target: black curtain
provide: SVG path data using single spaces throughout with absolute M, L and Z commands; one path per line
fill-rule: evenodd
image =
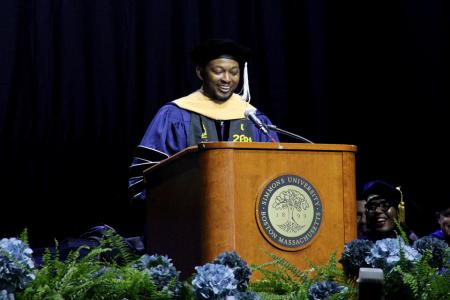
M 318 143 L 357 144 L 357 186 L 359 195 L 364 182 L 371 179 L 383 179 L 403 186 L 409 206 L 407 218 L 420 235 L 435 227 L 432 202 L 450 199 L 445 179 L 450 165 L 445 147 L 449 93 L 449 1 L 335 1 L 313 0 L 306 1 L 234 0 L 199 1 L 113 0 L 3 0 L 0 4 L 0 212 L 0 236 L 13 236 L 28 227 L 31 240 L 36 246 L 47 245 L 52 239 L 78 235 L 90 226 L 105 223 L 125 234 L 139 234 L 143 220 L 142 210 L 134 208 L 127 200 L 127 176 L 132 154 L 153 115 L 162 104 L 192 92 L 199 87 L 188 51 L 206 38 L 219 37 L 232 38 L 252 48 L 253 56 L 249 66 L 252 103 L 266 114 L 280 127 L 304 136 Z

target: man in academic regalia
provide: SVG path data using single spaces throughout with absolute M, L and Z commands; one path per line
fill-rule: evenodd
M 439 225 L 439 229 L 430 234 L 432 236 L 439 239 L 445 241 L 450 247 L 450 204 L 447 200 L 447 202 L 442 202 L 436 205 L 435 209 L 437 210 L 436 212 L 436 216 L 437 222 Z
M 159 110 L 149 126 L 138 148 L 131 167 L 131 177 L 129 181 L 130 195 L 135 198 L 145 198 L 143 191 L 142 171 L 150 165 L 170 156 L 187 147 L 203 142 L 218 141 L 261 142 L 279 141 L 277 136 L 274 132 L 269 136 L 260 131 L 255 125 L 245 118 L 244 112 L 253 106 L 249 104 L 250 96 L 248 85 L 247 67 L 246 63 L 251 51 L 246 47 L 228 39 L 212 39 L 201 44 L 191 52 L 191 56 L 196 65 L 196 74 L 202 82 L 201 88 L 191 94 L 168 103 Z M 242 95 L 234 93 L 240 81 L 242 69 L 244 78 Z M 263 123 L 271 124 L 270 120 L 263 114 L 257 111 L 256 115 Z

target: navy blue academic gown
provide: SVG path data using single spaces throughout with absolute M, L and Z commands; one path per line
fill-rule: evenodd
M 195 145 L 192 141 L 191 119 L 194 113 L 179 107 L 175 104 L 171 102 L 162 107 L 158 112 L 147 129 L 138 147 L 141 151 L 142 155 L 135 155 L 131 168 L 137 169 L 135 172 L 131 172 L 129 181 L 130 197 L 144 199 L 146 194 L 143 192 L 143 180 L 142 175 L 138 172 L 149 167 L 152 163 L 156 163 L 190 146 Z M 272 140 L 261 132 L 255 125 L 247 120 L 245 120 L 249 126 L 252 142 L 271 142 Z M 269 118 L 257 110 L 257 117 L 264 123 L 271 124 Z M 207 140 L 211 142 L 224 140 L 215 136 Z M 277 141 L 279 141 L 278 137 L 276 133 L 271 133 L 273 138 Z M 233 141 L 233 136 L 229 135 L 226 141 Z

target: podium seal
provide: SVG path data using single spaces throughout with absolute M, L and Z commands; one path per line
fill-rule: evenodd
M 256 217 L 259 229 L 268 242 L 274 246 L 283 250 L 290 251 L 297 251 L 309 245 L 317 235 L 322 222 L 322 202 L 318 193 L 313 185 L 303 178 L 295 175 L 283 175 L 275 178 L 262 188 L 256 202 Z

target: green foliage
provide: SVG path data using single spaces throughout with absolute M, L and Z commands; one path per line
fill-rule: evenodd
M 308 290 L 302 289 L 296 292 L 292 292 L 288 294 L 280 295 L 264 292 L 259 292 L 258 294 L 261 300 L 308 300 L 307 291 Z
M 28 231 L 28 230 L 26 227 L 21 233 L 19 237 L 20 240 L 24 243 L 29 246 Z
M 250 289 L 258 293 L 261 299 L 265 300 L 274 299 L 308 299 L 308 290 L 311 285 L 317 282 L 329 281 L 333 281 L 347 287 L 348 291 L 346 292 L 345 299 L 356 299 L 357 295 L 356 284 L 355 279 L 347 278 L 339 266 L 334 252 L 329 258 L 328 262 L 323 265 L 319 265 L 309 262 L 310 268 L 304 271 L 282 258 L 270 253 L 267 253 L 273 260 L 258 266 L 252 266 L 254 271 L 261 273 L 262 278 L 254 282 L 250 282 Z M 432 267 L 429 263 L 432 254 L 429 250 L 416 262 L 412 262 L 407 259 L 404 252 L 400 246 L 400 260 L 393 269 L 389 273 L 385 274 L 385 283 L 384 287 L 386 299 L 412 299 L 417 300 L 450 299 L 450 271 L 448 271 L 449 261 L 447 256 L 446 264 L 447 271 L 441 275 L 438 269 Z M 330 300 L 334 298 L 338 299 L 341 295 L 334 295 L 326 298 Z M 448 256 L 449 250 L 446 251 Z
M 450 247 L 448 247 L 445 251 L 444 255 L 443 256 L 443 263 L 444 267 L 446 270 L 450 270 Z
M 118 263 L 125 265 L 130 263 L 138 259 L 138 256 L 130 252 L 128 246 L 125 242 L 123 238 L 111 229 L 107 229 L 103 234 L 103 238 L 100 241 L 100 248 L 105 248 L 113 249 L 109 253 L 109 258 Z
M 346 284 L 346 278 L 344 273 L 338 264 L 336 257 L 336 253 L 335 252 L 330 255 L 327 263 L 324 265 L 317 265 L 309 261 L 310 266 L 312 271 L 311 275 L 314 281 L 334 281 L 338 283 L 342 283 Z
M 159 290 L 148 273 L 139 271 L 131 266 L 133 256 L 126 247 L 120 237 L 112 233 L 103 239 L 98 247 L 91 248 L 87 246 L 82 246 L 75 251 L 72 251 L 64 262 L 60 261 L 57 240 L 55 250 L 53 254 L 47 248 L 44 255 L 42 267 L 35 272 L 36 279 L 29 284 L 26 289 L 16 295 L 17 299 L 37 300 L 76 299 L 143 299 L 172 299 L 168 292 Z M 89 250 L 87 255 L 81 258 L 81 251 Z M 114 246 L 114 251 L 107 246 Z
M 162 288 L 156 284 L 150 272 L 136 269 L 137 256 L 131 253 L 124 239 L 111 230 L 105 232 L 97 247 L 82 246 L 68 255 L 65 261 L 61 261 L 57 240 L 53 253 L 47 248 L 44 254 L 41 267 L 34 270 L 35 279 L 29 283 L 24 290 L 16 292 L 16 300 L 27 300 L 112 299 L 174 299 L 173 292 L 177 284 L 180 292 L 180 285 L 176 278 L 172 279 L 166 287 Z M 307 260 L 309 267 L 303 271 L 290 262 L 272 253 L 266 252 L 271 261 L 260 265 L 252 265 L 253 272 L 258 274 L 260 279 L 250 282 L 249 290 L 258 293 L 261 300 L 308 300 L 317 288 L 332 283 L 347 287 L 342 293 L 328 296 L 326 300 L 347 299 L 357 299 L 355 278 L 346 276 L 336 258 L 336 253 L 331 254 L 326 264 L 319 265 Z M 445 249 L 444 255 L 438 257 L 440 261 L 443 256 L 443 268 L 439 270 L 430 262 L 433 255 L 432 250 L 424 250 L 420 259 L 412 261 L 408 259 L 408 255 L 399 239 L 399 260 L 391 270 L 385 273 L 384 285 L 385 299 L 427 300 L 450 299 L 450 248 Z M 182 283 L 179 299 L 190 300 L 196 299 L 191 277 Z M 400 224 L 397 222 L 398 235 L 408 244 L 408 239 Z M 28 244 L 28 233 L 26 228 L 19 237 L 24 243 Z
M 273 254 L 266 252 L 267 255 L 272 258 L 272 261 L 258 266 L 252 265 L 253 272 L 260 272 L 264 278 L 250 283 L 250 290 L 257 292 L 262 292 L 268 294 L 281 295 L 288 296 L 297 294 L 300 291 L 310 285 L 310 280 L 307 274 L 302 271 L 294 265 L 284 259 Z
M 398 220 L 394 218 L 394 221 L 396 229 L 397 235 L 400 236 L 406 245 L 410 245 L 409 240 L 409 239 L 401 224 Z
M 430 282 L 429 281 L 430 287 L 430 297 L 427 299 L 450 299 L 450 271 L 446 272 L 440 276 L 434 276 Z
M 426 251 L 420 260 L 414 264 L 408 263 L 405 258 L 401 255 L 400 261 L 391 272 L 386 275 L 385 280 L 385 291 L 387 299 L 401 298 L 402 299 L 418 299 L 422 300 L 435 299 L 445 299 L 450 297 L 450 282 L 449 273 L 440 275 L 437 269 L 430 266 L 429 261 L 432 255 L 430 251 Z
M 265 252 L 273 260 L 258 266 L 251 265 L 253 270 L 261 273 L 262 278 L 254 282 L 250 282 L 250 290 L 257 292 L 262 300 L 277 299 L 295 300 L 308 299 L 308 290 L 311 285 L 320 281 L 334 281 L 347 287 L 346 299 L 356 299 L 355 280 L 347 279 L 338 264 L 336 257 L 336 253 L 331 254 L 327 263 L 321 266 L 314 264 L 309 261 L 311 268 L 305 271 L 300 270 L 297 266 L 274 254 Z
M 309 261 L 311 268 L 311 273 L 310 275 L 312 283 L 319 282 L 328 281 L 332 281 L 337 283 L 348 288 L 348 289 L 345 293 L 345 299 L 356 299 L 357 297 L 356 282 L 354 278 L 347 277 L 344 272 L 341 268 L 337 261 L 336 252 L 333 252 L 329 257 L 327 263 L 323 265 L 318 265 L 313 263 Z M 330 296 L 326 300 L 340 299 L 341 295 L 335 295 Z
M 192 285 L 192 280 L 193 280 L 195 276 L 193 275 L 192 274 L 189 278 L 182 282 L 182 285 L 180 299 L 187 300 L 195 300 L 195 295 L 194 288 Z

